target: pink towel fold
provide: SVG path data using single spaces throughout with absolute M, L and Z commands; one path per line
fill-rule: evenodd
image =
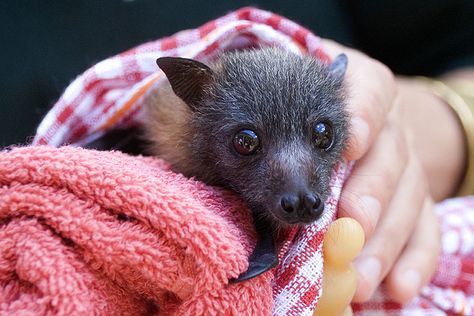
M 58 314 L 63 315 L 134 315 L 155 313 L 181 315 L 212 315 L 226 313 L 237 315 L 269 315 L 272 305 L 271 272 L 242 284 L 228 285 L 228 280 L 246 269 L 247 261 L 254 235 L 249 212 L 245 205 L 233 194 L 183 177 L 168 170 L 168 165 L 159 159 L 128 156 L 118 152 L 101 152 L 70 147 L 54 148 L 42 146 L 16 149 L 0 154 L 0 315 L 20 315 Z

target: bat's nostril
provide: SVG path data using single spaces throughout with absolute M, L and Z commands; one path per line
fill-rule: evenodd
M 321 200 L 317 195 L 313 194 L 306 194 L 304 197 L 304 207 L 309 211 L 311 211 L 319 208 L 321 204 Z
M 297 210 L 299 206 L 299 201 L 300 203 L 298 196 L 293 194 L 288 194 L 290 195 L 286 195 L 281 198 L 281 206 L 284 211 L 288 213 L 292 213 L 296 211 Z

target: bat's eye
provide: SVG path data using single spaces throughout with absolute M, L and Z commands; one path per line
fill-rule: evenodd
M 328 149 L 332 146 L 334 139 L 333 129 L 332 129 L 331 125 L 325 122 L 319 122 L 314 126 L 313 133 L 313 140 L 316 146 L 317 147 L 321 149 L 327 150 Z
M 253 153 L 258 149 L 259 145 L 259 140 L 257 134 L 251 130 L 242 130 L 236 133 L 233 140 L 233 144 L 236 151 L 240 154 L 245 155 L 249 155 Z

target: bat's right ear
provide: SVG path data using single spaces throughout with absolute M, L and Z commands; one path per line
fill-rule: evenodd
M 193 111 L 202 99 L 206 85 L 211 81 L 214 75 L 213 71 L 206 65 L 196 60 L 177 57 L 161 57 L 156 61 L 161 70 L 165 73 L 175 94 L 183 100 Z
M 348 63 L 348 59 L 346 54 L 342 53 L 337 56 L 336 57 L 329 66 L 329 70 L 334 78 L 338 81 L 341 82 L 343 81 L 347 68 Z

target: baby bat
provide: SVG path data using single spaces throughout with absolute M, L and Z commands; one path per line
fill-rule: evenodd
M 234 190 L 247 202 L 252 211 L 257 232 L 259 236 L 256 247 L 249 260 L 249 269 L 233 281 L 240 281 L 251 278 L 273 267 L 278 262 L 273 237 L 274 231 L 286 226 L 312 223 L 321 216 L 329 189 L 329 183 L 333 168 L 340 157 L 347 140 L 348 118 L 345 107 L 343 78 L 347 67 L 347 57 L 342 53 L 330 65 L 309 56 L 303 56 L 275 47 L 223 53 L 217 60 L 208 66 L 196 60 L 172 57 L 161 57 L 156 62 L 170 82 L 151 93 L 146 101 L 145 136 L 151 143 L 151 152 L 171 163 L 174 170 L 208 183 Z

